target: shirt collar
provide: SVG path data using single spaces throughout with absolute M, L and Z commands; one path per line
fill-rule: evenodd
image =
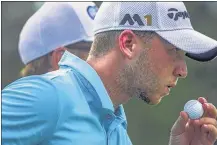
M 121 105 L 116 109 L 115 114 L 115 115 L 121 119 L 122 121 L 123 119 L 123 125 L 125 128 L 126 130 L 127 126 L 127 122 L 126 115 L 124 111 L 123 105 Z
M 65 51 L 58 64 L 59 64 L 60 67 L 68 66 L 75 69 L 78 72 L 85 77 L 94 88 L 96 91 L 102 104 L 102 107 L 113 111 L 114 113 L 114 108 L 111 100 L 98 74 L 97 73 L 89 64 L 78 57 L 74 55 L 67 51 Z
M 116 109 L 115 114 L 115 115 L 125 120 L 126 120 L 126 116 L 124 110 L 123 105 L 121 105 Z

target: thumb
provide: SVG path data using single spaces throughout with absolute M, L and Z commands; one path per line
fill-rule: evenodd
M 180 115 L 174 124 L 171 130 L 171 134 L 172 136 L 176 136 L 181 134 L 185 132 L 185 128 L 188 121 L 188 116 L 186 112 L 182 111 L 181 110 Z

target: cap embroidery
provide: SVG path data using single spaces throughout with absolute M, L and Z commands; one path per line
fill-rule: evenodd
M 179 11 L 175 8 L 172 8 L 168 9 L 168 11 L 170 13 L 167 14 L 169 18 L 175 20 L 176 21 L 180 18 L 186 19 L 184 18 L 190 18 L 190 16 L 188 12 L 186 11 L 182 11 L 184 12 Z
M 98 10 L 99 9 L 95 6 L 88 6 L 87 8 L 87 12 L 89 16 L 93 21 L 95 17 Z
M 124 25 L 128 22 L 129 25 L 134 25 L 136 23 L 140 26 L 145 26 L 145 25 L 142 20 L 138 14 L 134 14 L 132 18 L 130 15 L 131 14 L 126 14 L 122 20 L 121 21 L 119 25 Z M 144 18 L 146 22 L 147 27 L 148 26 L 151 26 L 152 24 L 152 16 L 150 15 L 145 15 Z

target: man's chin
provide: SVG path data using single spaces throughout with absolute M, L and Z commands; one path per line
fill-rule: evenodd
M 147 104 L 152 105 L 157 105 L 161 102 L 162 98 L 163 97 L 158 98 L 154 97 L 156 98 L 150 99 L 150 102 Z
M 141 92 L 139 98 L 142 100 L 146 103 L 150 105 L 156 105 L 160 103 L 162 98 L 160 95 L 156 95 L 150 96 L 146 94 L 144 93 L 146 92 Z

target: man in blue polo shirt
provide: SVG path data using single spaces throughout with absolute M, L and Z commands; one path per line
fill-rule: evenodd
M 207 61 L 213 59 L 216 55 L 217 42 L 216 41 L 193 30 L 184 5 L 182 2 L 171 3 L 165 2 L 104 2 L 101 6 L 97 14 L 95 24 L 95 34 L 93 44 L 90 53 L 86 62 L 73 55 L 66 51 L 63 55 L 59 63 L 59 70 L 42 75 L 26 77 L 18 80 L 7 86 L 2 92 L 2 134 L 3 144 L 42 145 L 130 145 L 132 144 L 127 133 L 127 123 L 126 118 L 122 104 L 126 102 L 133 97 L 138 97 L 148 104 L 158 104 L 164 95 L 168 95 L 171 88 L 175 86 L 179 78 L 185 78 L 187 74 L 187 70 L 184 58 L 185 53 L 188 56 L 199 61 Z M 198 120 L 189 120 L 186 112 L 181 112 L 179 117 L 172 128 L 169 145 L 213 145 L 217 137 L 216 120 L 217 112 L 215 107 L 203 98 L 197 99 L 202 103 L 205 110 L 204 117 Z M 177 9 L 185 12 L 184 17 L 178 16 L 167 15 L 169 8 Z M 144 14 L 147 19 L 143 20 Z M 178 24 L 176 19 L 180 19 Z

